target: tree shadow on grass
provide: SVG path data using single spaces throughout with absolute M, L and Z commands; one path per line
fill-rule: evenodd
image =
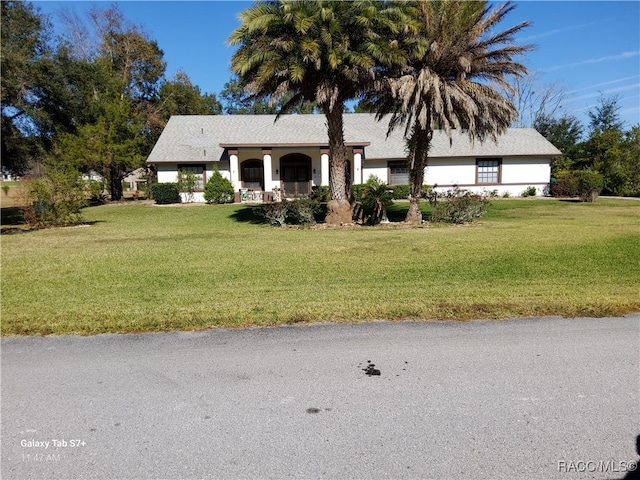
M 0 209 L 0 225 L 4 226 L 7 225 L 15 226 L 20 225 L 24 225 L 25 223 L 23 212 L 23 209 L 20 207 L 6 207 Z
M 1 209 L 0 216 L 0 234 L 5 235 L 12 234 L 27 233 L 33 231 L 49 228 L 66 228 L 64 227 L 33 227 L 28 225 L 24 218 L 24 207 L 6 207 Z M 101 222 L 99 221 L 85 221 L 77 225 L 71 225 L 68 227 L 86 226 L 90 226 Z
M 409 202 L 405 201 L 395 201 L 387 210 L 387 217 L 390 222 L 404 222 L 409 209 Z M 420 202 L 420 207 L 424 220 L 427 221 L 431 218 L 431 208 L 428 202 L 424 200 Z
M 395 202 L 387 210 L 387 217 L 390 222 L 402 222 L 405 220 L 408 209 L 408 203 L 399 203 Z
M 239 223 L 261 224 L 265 223 L 264 219 L 254 213 L 254 209 L 258 204 L 250 204 L 238 209 L 229 217 Z

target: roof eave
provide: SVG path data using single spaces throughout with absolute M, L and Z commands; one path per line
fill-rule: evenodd
M 299 148 L 303 147 L 312 148 L 328 148 L 328 143 L 220 143 L 219 146 L 226 149 L 247 148 Z M 345 142 L 345 146 L 350 147 L 363 147 L 370 146 L 372 142 Z

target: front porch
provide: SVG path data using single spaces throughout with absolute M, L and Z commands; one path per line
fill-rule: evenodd
M 236 192 L 235 201 L 239 203 L 255 203 L 279 201 L 285 198 L 305 197 L 311 194 L 315 186 L 329 186 L 329 151 L 327 147 L 316 145 L 290 145 L 275 147 L 265 147 L 245 146 L 233 147 L 224 145 L 228 155 L 230 180 Z M 362 183 L 362 162 L 364 151 L 363 146 L 354 146 L 351 150 L 352 156 L 348 161 L 348 181 Z
M 276 201 L 277 202 L 287 198 L 305 197 L 311 194 L 313 190 L 313 186 L 311 181 L 305 182 L 282 182 L 282 188 L 275 188 L 270 192 L 266 192 L 260 188 L 253 187 L 243 188 L 236 194 L 236 202 L 243 203 L 259 203 Z

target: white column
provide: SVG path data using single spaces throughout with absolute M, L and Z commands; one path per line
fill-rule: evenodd
M 264 186 L 265 192 L 271 192 L 273 189 L 273 176 L 272 163 L 271 148 L 262 148 L 263 159 L 264 181 Z
M 238 153 L 238 149 L 229 149 L 230 169 L 230 180 L 234 188 L 234 192 L 238 192 L 241 187 L 240 178 Z
M 329 186 L 329 152 L 328 148 L 320 148 L 321 158 L 321 186 Z
M 360 184 L 364 183 L 364 179 L 362 177 L 362 156 L 363 150 L 360 146 L 353 149 L 354 161 L 353 184 Z

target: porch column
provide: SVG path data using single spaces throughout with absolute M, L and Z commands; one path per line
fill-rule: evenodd
M 353 184 L 360 184 L 364 183 L 364 179 L 362 177 L 363 173 L 362 172 L 362 156 L 364 152 L 363 147 L 354 147 L 353 150 L 354 161 Z
M 238 148 L 234 149 L 229 149 L 228 151 L 230 162 L 230 180 L 233 186 L 235 192 L 239 191 L 241 187 L 239 169 Z
M 320 149 L 321 157 L 321 186 L 329 186 L 329 150 L 327 147 L 323 147 Z
M 265 192 L 271 192 L 273 189 L 273 183 L 272 160 L 272 155 L 271 157 L 272 149 L 269 147 L 263 147 L 262 150 L 263 160 L 264 182 L 264 186 Z

